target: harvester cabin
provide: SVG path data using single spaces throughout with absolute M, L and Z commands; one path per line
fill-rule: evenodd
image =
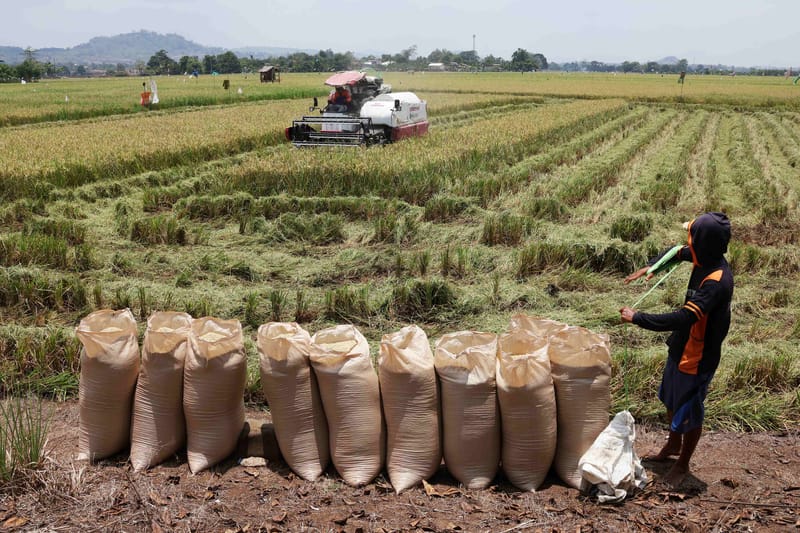
M 260 78 L 260 82 L 263 83 L 271 82 L 272 83 L 276 82 L 280 82 L 280 74 L 278 66 L 272 66 L 266 65 L 259 70 Z

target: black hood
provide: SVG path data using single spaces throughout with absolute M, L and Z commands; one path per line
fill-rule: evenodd
M 688 244 L 691 251 L 695 266 L 709 267 L 718 264 L 726 252 L 731 235 L 731 227 L 729 219 L 724 213 L 710 212 L 702 215 L 693 220 L 689 225 L 689 233 Z

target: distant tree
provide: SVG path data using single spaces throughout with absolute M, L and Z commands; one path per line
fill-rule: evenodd
M 544 55 L 540 53 L 537 53 L 532 55 L 532 60 L 537 70 L 548 70 L 548 61 Z
M 486 70 L 501 70 L 505 69 L 505 65 L 507 61 L 500 57 L 496 57 L 491 54 L 482 58 L 481 63 L 482 68 Z
M 458 54 L 458 60 L 460 63 L 472 66 L 478 66 L 480 58 L 476 52 L 472 50 L 467 51 L 463 51 Z
M 512 54 L 511 63 L 512 70 L 521 72 L 534 70 L 535 66 L 532 55 L 526 50 L 522 48 L 519 48 Z
M 412 58 L 416 56 L 417 49 L 417 45 L 413 45 L 408 48 L 403 50 L 398 54 L 394 55 L 391 59 L 398 63 L 408 63 Z
M 205 55 L 202 60 L 203 72 L 207 74 L 211 74 L 215 69 L 215 56 L 211 55 Z
M 237 56 L 233 52 L 229 51 L 216 56 L 216 69 L 219 73 L 223 73 L 227 74 L 232 73 L 237 73 L 241 72 L 241 65 Z
M 56 76 L 68 77 L 71 75 L 71 71 L 68 65 L 57 65 L 55 71 Z
M 630 72 L 641 72 L 641 66 L 639 62 L 624 61 L 622 64 L 622 71 L 627 73 Z
M 454 54 L 446 49 L 436 49 L 430 53 L 427 59 L 429 63 L 445 63 L 445 64 L 453 62 L 454 58 Z
M 344 53 L 335 53 L 331 59 L 331 67 L 329 70 L 341 71 L 350 69 L 355 62 L 355 58 L 352 52 L 348 52 Z
M 148 61 L 147 66 L 154 74 L 174 74 L 178 72 L 178 63 L 169 57 L 164 49 L 157 51 Z
M 653 73 L 662 71 L 661 70 L 661 65 L 655 61 L 651 61 L 646 63 L 645 67 L 645 71 L 649 73 Z
M 17 77 L 18 78 L 16 69 L 0 61 L 0 82 L 17 81 Z
M 123 77 L 128 75 L 128 73 L 126 65 L 122 63 L 117 63 L 113 69 L 111 75 L 119 77 Z
M 184 73 L 191 73 L 195 70 L 200 71 L 202 70 L 202 65 L 200 61 L 197 56 L 182 56 L 178 62 L 179 68 L 179 72 Z
M 58 71 L 58 67 L 52 62 L 49 61 L 45 63 L 40 63 L 40 65 L 43 76 L 48 77 L 55 77 Z
M 688 70 L 688 60 L 684 58 L 679 60 L 676 66 L 678 72 L 684 71 L 684 72 Z
M 34 50 L 29 47 L 23 51 L 25 58 L 22 63 L 16 66 L 17 76 L 27 81 L 30 81 L 41 76 L 44 70 L 43 65 L 36 59 Z

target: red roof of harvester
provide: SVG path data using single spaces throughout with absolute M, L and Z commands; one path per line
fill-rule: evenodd
M 366 73 L 355 71 L 346 71 L 334 75 L 328 78 L 325 82 L 326 85 L 331 86 L 337 86 L 354 85 L 366 76 Z

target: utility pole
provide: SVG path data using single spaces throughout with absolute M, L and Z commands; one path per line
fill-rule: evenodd
M 478 69 L 477 59 L 476 48 L 475 44 L 476 34 L 472 34 L 473 42 L 472 50 L 473 54 L 473 59 L 476 63 L 475 68 L 476 73 Z

